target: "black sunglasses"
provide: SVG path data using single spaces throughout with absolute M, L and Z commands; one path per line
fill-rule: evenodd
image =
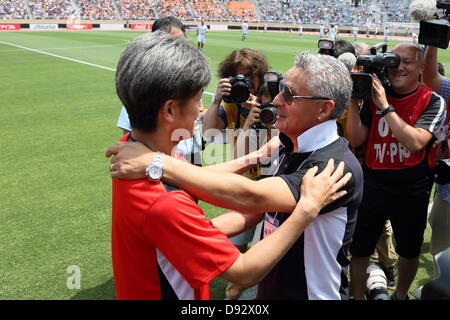
M 314 96 L 294 96 L 290 87 L 285 84 L 284 82 L 280 81 L 279 84 L 279 90 L 282 94 L 287 104 L 291 104 L 293 99 L 307 99 L 314 100 L 312 99 L 323 100 L 334 100 L 326 97 Z

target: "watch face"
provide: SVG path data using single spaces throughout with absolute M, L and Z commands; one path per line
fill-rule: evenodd
M 152 166 L 149 170 L 149 177 L 152 179 L 160 179 L 163 173 L 163 172 L 162 168 L 156 167 L 157 166 Z

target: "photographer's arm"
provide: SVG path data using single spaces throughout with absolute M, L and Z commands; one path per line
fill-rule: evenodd
M 422 75 L 424 84 L 430 88 L 434 91 L 439 94 L 441 90 L 442 80 L 443 77 L 439 74 L 438 70 L 437 61 L 437 53 L 438 49 L 435 47 L 427 46 L 424 59 L 424 71 Z
M 359 100 L 355 99 L 351 99 L 349 103 L 347 114 L 347 119 L 345 131 L 346 132 L 346 136 L 353 147 L 357 147 L 363 144 L 367 140 L 368 136 L 368 128 L 361 122 L 359 106 Z
M 237 132 L 239 132 L 236 143 L 233 144 L 233 160 L 248 154 L 256 150 L 251 150 L 252 145 L 250 143 L 250 131 L 255 123 L 259 121 L 259 115 L 260 111 L 259 107 L 259 103 L 256 102 L 256 96 L 251 95 L 250 100 L 243 104 L 243 107 L 249 108 L 250 110 L 242 129 Z
M 412 154 L 419 152 L 429 143 L 433 136 L 431 132 L 421 128 L 417 128 L 407 124 L 396 112 L 390 112 L 385 117 L 393 134 Z M 380 81 L 374 74 L 373 77 L 373 101 L 377 106 L 378 109 L 382 111 L 390 106 L 386 97 L 385 90 Z
M 208 130 L 213 129 L 217 129 L 222 130 L 225 126 L 225 122 L 220 118 L 219 114 L 220 104 L 224 95 L 229 95 L 230 89 L 231 91 L 231 86 L 228 79 L 224 78 L 219 80 L 218 86 L 216 91 L 214 100 L 206 111 L 203 115 L 203 121 L 202 128 L 203 134 L 205 138 L 209 138 L 213 136 L 212 132 L 208 133 Z

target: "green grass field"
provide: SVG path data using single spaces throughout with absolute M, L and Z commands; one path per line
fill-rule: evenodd
M 119 139 L 121 132 L 116 126 L 121 104 L 115 93 L 114 70 L 120 55 L 129 41 L 138 36 L 140 32 L 120 31 L 94 31 L 90 32 L 0 32 L 0 100 L 1 104 L 0 203 L 0 299 L 113 299 L 115 295 L 112 274 L 110 244 L 111 184 L 108 169 L 108 160 L 103 157 L 105 149 Z M 217 82 L 216 69 L 219 62 L 233 49 L 247 47 L 263 50 L 273 70 L 285 73 L 293 64 L 297 52 L 307 50 L 317 52 L 317 36 L 298 37 L 299 34 L 250 32 L 246 42 L 241 41 L 239 32 L 210 32 L 203 52 L 210 62 L 213 78 L 206 91 L 213 92 Z M 430 232 L 428 228 L 420 262 L 420 269 L 412 290 L 432 279 L 433 270 L 429 247 Z M 81 289 L 68 289 L 66 283 L 69 275 L 65 270 L 73 264 L 81 268 Z M 224 281 L 214 280 L 211 286 L 213 299 L 224 298 Z M 224 210 L 200 203 L 208 217 L 213 217 Z M 450 70 L 450 55 L 442 51 L 438 59 Z M 195 32 L 188 32 L 189 39 L 196 45 Z M 204 105 L 209 106 L 210 96 L 204 95 Z M 210 152 L 224 152 L 219 148 Z M 380 41 L 369 39 L 372 44 Z M 79 61 L 87 62 L 95 65 L 83 64 Z M 46 55 L 42 52 L 60 56 Z

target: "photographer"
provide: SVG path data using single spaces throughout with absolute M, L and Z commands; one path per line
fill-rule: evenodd
M 264 80 L 264 73 L 268 71 L 269 66 L 265 57 L 262 53 L 252 49 L 239 49 L 232 52 L 218 65 L 218 75 L 220 79 L 218 84 L 214 100 L 206 112 L 203 121 L 203 128 L 204 136 L 208 138 L 208 130 L 213 129 L 217 129 L 221 130 L 225 128 L 230 130 L 226 132 L 232 145 L 233 159 L 243 156 L 258 149 L 258 142 L 259 136 L 255 135 L 256 131 L 252 129 L 254 125 L 260 122 L 259 118 L 260 106 L 256 95 L 263 84 Z M 250 94 L 248 100 L 241 104 L 233 102 L 235 98 L 230 96 L 232 87 L 230 80 L 237 75 L 242 75 L 250 80 L 248 84 Z M 255 227 L 230 239 L 241 252 L 246 252 L 248 244 L 254 237 Z M 241 288 L 229 283 L 226 290 L 226 296 L 230 299 L 237 299 L 240 295 Z M 260 167 L 259 165 L 242 174 L 246 177 L 254 180 L 260 176 Z
M 436 193 L 433 202 L 433 206 L 428 219 L 432 229 L 431 240 L 431 253 L 434 257 L 438 253 L 450 247 L 450 181 L 446 181 L 439 176 L 436 182 Z M 440 73 L 437 61 L 437 47 L 428 46 L 425 55 L 425 62 L 423 80 L 424 83 L 433 90 L 441 95 L 447 102 L 450 101 L 450 80 Z M 448 127 L 445 127 L 443 133 L 445 141 L 444 142 L 447 152 L 442 155 L 443 158 L 450 158 L 448 151 Z M 447 108 L 447 118 L 449 111 Z
M 350 104 L 346 128 L 350 143 L 356 147 L 367 141 L 367 147 L 364 167 L 364 196 L 360 207 L 352 245 L 351 280 L 355 299 L 364 299 L 366 274 L 370 256 L 374 250 L 387 218 L 391 221 L 396 242 L 396 250 L 399 256 L 397 265 L 398 275 L 396 290 L 391 297 L 395 300 L 407 299 L 408 291 L 417 271 L 420 252 L 426 223 L 428 202 L 434 177 L 431 167 L 435 153 L 433 143 L 444 114 L 445 105 L 443 99 L 419 82 L 423 71 L 423 54 L 415 44 L 403 43 L 396 46 L 393 50 L 400 58 L 400 65 L 395 68 L 387 68 L 387 77 L 391 85 L 385 89 L 376 75 L 372 75 L 373 81 L 372 102 L 359 112 L 358 104 L 355 100 Z

